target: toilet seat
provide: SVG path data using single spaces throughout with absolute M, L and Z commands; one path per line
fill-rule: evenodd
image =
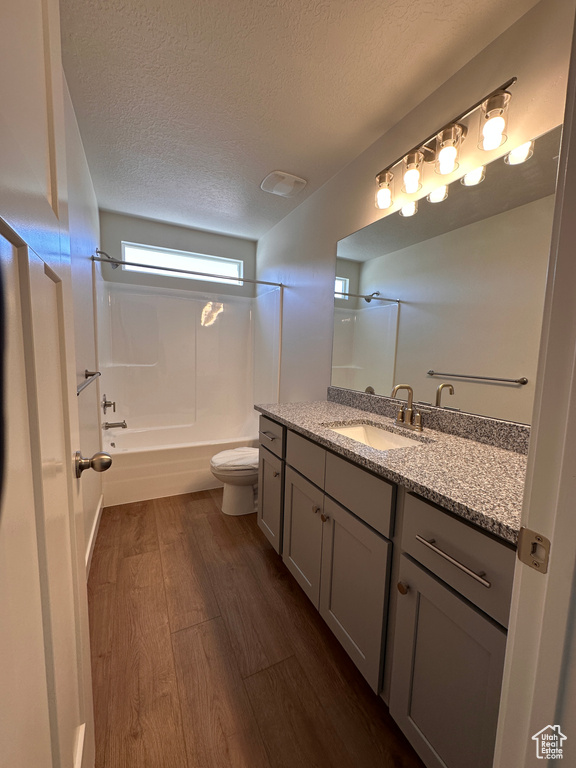
M 221 452 L 212 457 L 210 464 L 213 469 L 221 473 L 232 474 L 239 476 L 253 474 L 258 468 L 259 452 L 257 448 L 243 447 L 227 450 Z

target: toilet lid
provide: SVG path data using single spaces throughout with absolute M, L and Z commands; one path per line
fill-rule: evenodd
M 245 470 L 250 468 L 257 469 L 258 465 L 259 452 L 257 448 L 243 447 L 234 449 L 222 451 L 211 458 L 211 464 L 215 469 L 236 470 Z

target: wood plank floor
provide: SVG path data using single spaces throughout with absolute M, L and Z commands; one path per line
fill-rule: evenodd
M 227 518 L 220 511 L 221 491 L 205 492 L 107 508 L 103 513 L 88 580 L 97 754 L 96 768 L 424 768 L 389 715 L 386 706 L 375 696 L 259 530 L 254 515 Z

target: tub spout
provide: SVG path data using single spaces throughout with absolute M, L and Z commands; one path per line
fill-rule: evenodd
M 108 423 L 110 422 L 104 422 L 102 426 L 103 429 L 106 430 L 113 428 L 120 428 L 125 429 L 127 428 L 127 424 L 125 420 L 121 421 L 123 422 Z

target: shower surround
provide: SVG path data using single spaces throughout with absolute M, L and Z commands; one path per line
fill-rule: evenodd
M 116 411 L 102 415 L 102 423 L 127 421 L 127 429 L 103 430 L 102 448 L 113 456 L 113 467 L 103 476 L 105 505 L 111 505 L 213 488 L 217 483 L 210 471 L 210 458 L 221 450 L 257 444 L 257 419 L 253 409 L 254 402 L 276 401 L 279 347 L 280 305 L 279 289 L 266 289 L 255 298 L 100 281 L 97 292 L 100 369 L 102 373 L 100 391 L 116 404 Z M 276 324 L 261 322 L 261 317 L 270 317 L 270 309 L 275 309 Z

